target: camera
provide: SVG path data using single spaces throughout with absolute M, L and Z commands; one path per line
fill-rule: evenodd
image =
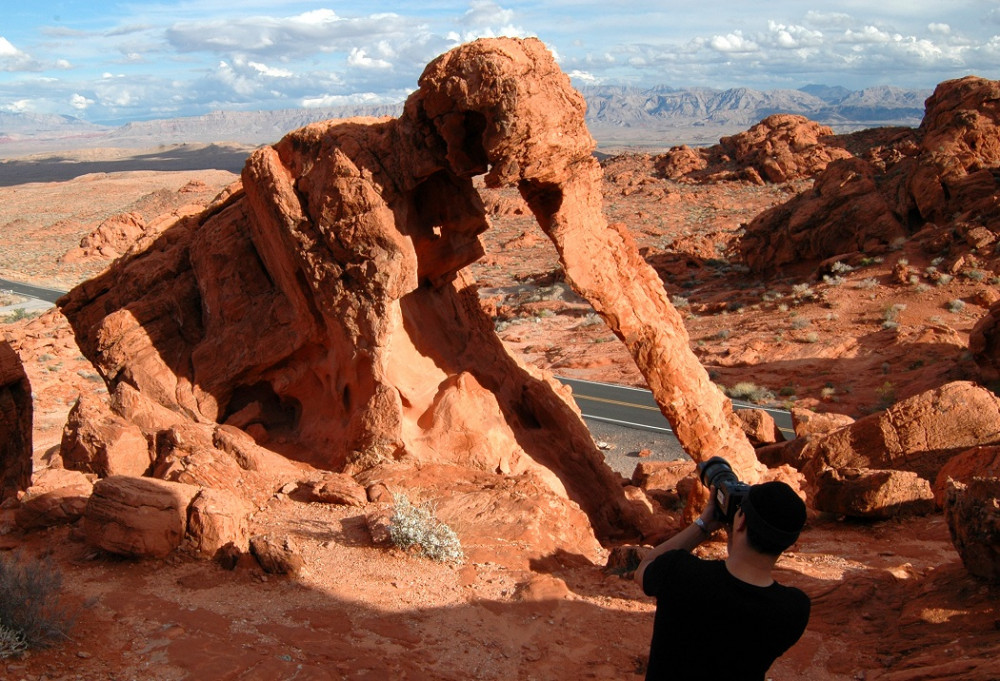
M 749 491 L 750 486 L 738 479 L 731 466 L 723 457 L 715 456 L 698 464 L 701 482 L 707 487 L 715 486 L 715 514 L 717 519 L 728 525 L 732 524 L 735 515 Z

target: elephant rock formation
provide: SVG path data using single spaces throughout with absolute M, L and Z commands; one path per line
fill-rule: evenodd
M 566 389 L 528 369 L 506 352 L 481 304 L 467 266 L 485 254 L 479 235 L 490 227 L 472 178 L 485 172 L 487 186 L 516 186 L 557 248 L 568 279 L 626 344 L 686 449 L 698 460 L 720 452 L 751 482 L 763 472 L 728 405 L 690 351 L 683 322 L 625 230 L 608 225 L 601 213 L 601 174 L 584 121 L 584 102 L 538 40 L 493 39 L 462 45 L 429 64 L 400 118 L 335 120 L 309 125 L 250 155 L 238 186 L 198 216 L 185 217 L 135 247 L 103 275 L 80 285 L 60 301 L 82 348 L 108 382 L 113 410 L 161 442 L 164 431 L 192 432 L 185 424 L 237 426 L 266 448 L 326 470 L 355 473 L 397 463 L 451 465 L 514 476 L 529 473 L 581 506 L 598 534 L 636 527 L 641 518 L 625 497 L 620 479 L 606 467 Z

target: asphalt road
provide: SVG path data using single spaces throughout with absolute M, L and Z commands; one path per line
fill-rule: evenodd
M 585 417 L 621 426 L 659 432 L 673 433 L 670 424 L 663 415 L 649 390 L 583 380 L 558 377 L 560 381 L 570 386 L 576 401 Z M 762 409 L 768 412 L 785 435 L 795 437 L 789 412 L 734 400 L 733 405 L 735 409 Z
M 8 290 L 18 294 L 42 300 L 48 302 L 53 303 L 67 292 L 29 285 L 4 279 L 0 279 L 0 289 Z

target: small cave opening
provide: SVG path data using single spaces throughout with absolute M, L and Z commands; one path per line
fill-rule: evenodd
M 295 429 L 298 425 L 301 416 L 302 408 L 298 400 L 290 397 L 278 395 L 269 382 L 261 381 L 251 385 L 242 385 L 235 388 L 224 412 L 221 422 L 244 429 L 256 423 L 270 432 L 281 430 L 285 431 Z

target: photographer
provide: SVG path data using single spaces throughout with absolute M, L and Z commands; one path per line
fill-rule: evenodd
M 770 482 L 749 486 L 743 483 L 705 479 L 706 465 L 721 461 L 733 481 L 737 478 L 724 460 L 716 457 L 702 466 L 702 481 L 711 485 L 711 500 L 695 523 L 653 549 L 643 558 L 634 575 L 646 594 L 655 597 L 657 601 L 646 681 L 666 679 L 742 679 L 763 681 L 770 665 L 799 639 L 805 629 L 810 613 L 810 599 L 801 590 L 776 583 L 771 572 L 780 554 L 796 541 L 806 519 L 805 505 L 793 489 L 783 482 Z M 707 560 L 692 556 L 691 551 L 723 526 L 727 529 L 728 557 L 724 560 Z M 729 508 L 719 508 L 727 500 Z

